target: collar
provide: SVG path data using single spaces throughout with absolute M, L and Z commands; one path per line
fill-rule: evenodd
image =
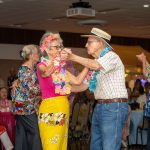
M 104 55 L 110 51 L 111 51 L 111 48 L 108 46 L 104 48 L 100 53 L 99 57 L 103 57 Z

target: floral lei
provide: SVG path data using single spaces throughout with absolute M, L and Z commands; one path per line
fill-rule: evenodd
M 65 61 L 61 61 L 60 58 L 61 57 L 56 57 L 54 61 L 54 70 L 55 70 L 53 74 L 52 73 L 53 82 L 55 85 L 55 93 L 58 93 L 62 95 L 66 94 L 70 94 L 71 92 L 71 85 L 69 83 L 69 79 L 66 73 L 65 65 L 66 65 Z
M 52 74 L 53 83 L 55 84 L 55 93 L 58 94 L 63 95 L 72 93 L 71 92 L 71 85 L 69 83 L 69 79 L 66 73 L 66 71 L 65 67 L 66 63 L 65 61 L 61 61 L 59 56 L 56 56 L 53 61 L 53 68 L 54 72 Z M 50 60 L 44 59 L 40 61 L 45 62 L 43 63 L 47 64 L 46 61 L 47 60 L 49 63 L 49 61 Z
M 94 92 L 96 88 L 97 84 L 97 77 L 96 79 L 97 76 L 100 72 L 100 70 L 95 71 L 91 70 L 90 70 L 87 75 L 86 78 L 89 84 L 89 90 L 92 92 Z M 99 56 L 99 58 L 104 56 L 105 54 L 111 50 L 111 48 L 107 46 L 107 47 L 102 50 Z

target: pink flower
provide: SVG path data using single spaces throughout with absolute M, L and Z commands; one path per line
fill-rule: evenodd
M 48 36 L 45 40 L 45 41 L 50 42 L 54 39 L 52 36 Z
M 42 52 L 46 49 L 46 45 L 43 43 L 40 48 Z

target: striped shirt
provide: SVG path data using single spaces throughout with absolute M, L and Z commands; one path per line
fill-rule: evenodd
M 107 53 L 104 56 L 97 59 L 95 60 L 104 68 L 102 69 L 101 69 L 100 73 L 96 76 L 97 80 L 97 86 L 95 92 L 94 90 L 95 99 L 106 99 L 123 98 L 127 98 L 127 90 L 125 86 L 125 77 L 124 66 L 121 60 L 117 54 L 115 52 L 111 51 Z

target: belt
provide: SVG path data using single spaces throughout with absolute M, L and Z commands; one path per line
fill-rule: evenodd
M 98 98 L 97 103 L 108 103 L 121 102 L 125 102 L 129 101 L 125 98 L 117 98 L 115 99 L 99 99 Z

